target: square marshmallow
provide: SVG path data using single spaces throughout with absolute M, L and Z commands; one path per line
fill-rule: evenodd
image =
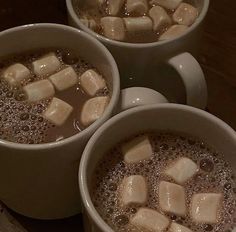
M 82 124 L 85 126 L 88 126 L 100 118 L 104 112 L 109 102 L 109 97 L 107 96 L 101 96 L 99 97 L 95 97 L 90 99 L 86 101 L 82 108 L 81 115 L 80 119 Z
M 98 27 L 98 26 L 97 22 L 93 19 L 89 19 L 86 17 L 82 17 L 84 18 L 80 18 L 81 23 L 92 30 L 96 30 Z
M 141 17 L 129 17 L 123 18 L 125 25 L 126 31 L 129 33 L 141 33 L 147 31 L 152 31 L 153 26 L 153 22 L 152 21 L 149 17 L 145 16 Z
M 23 89 L 26 94 L 27 98 L 27 100 L 32 102 L 37 101 L 51 97 L 55 94 L 55 92 L 54 88 L 52 84 L 49 80 L 45 79 L 46 80 L 41 80 L 28 84 L 27 85 L 23 87 Z
M 123 41 L 125 38 L 125 28 L 124 24 L 123 19 L 118 17 L 114 17 L 108 16 L 109 17 L 105 17 L 101 18 L 101 24 L 103 31 L 104 35 L 108 38 L 114 40 Z
M 62 91 L 69 88 L 73 86 L 77 83 L 77 75 L 73 68 L 72 67 L 68 67 L 58 72 L 57 73 L 50 76 L 49 79 L 53 84 L 58 91 Z
M 197 8 L 196 8 L 189 4 L 185 3 L 181 3 L 173 15 L 173 21 L 179 24 L 189 26 L 193 24 L 198 16 L 198 12 Z
M 148 137 L 144 135 L 145 136 L 142 136 L 135 138 L 132 140 L 122 145 L 122 152 L 124 157 L 124 161 L 127 163 L 136 163 L 143 160 L 148 159 L 150 158 L 153 152 L 152 147 L 151 145 Z
M 34 72 L 37 76 L 41 76 L 50 75 L 54 73 L 58 70 L 60 66 L 60 62 L 55 54 L 56 53 L 50 53 L 37 60 L 32 63 Z
M 59 99 L 54 97 L 46 110 L 43 115 L 43 117 L 57 126 L 59 126 L 63 125 L 70 115 L 73 109 L 73 107 L 67 103 Z
M 82 87 L 87 94 L 91 96 L 95 96 L 97 92 L 105 88 L 106 86 L 105 80 L 103 79 L 101 75 L 100 75 L 95 71 L 91 69 L 86 71 L 81 75 L 80 79 L 80 83 Z
M 162 7 L 158 6 L 153 6 L 149 11 L 149 16 L 152 18 L 153 22 L 153 29 L 154 31 L 158 31 L 162 30 L 171 25 L 172 21 L 170 17 L 167 13 Z
M 182 157 L 174 161 L 168 166 L 164 172 L 164 174 L 168 175 L 169 176 L 178 183 L 181 184 L 182 184 L 191 178 L 198 172 L 198 168 L 197 164 L 192 161 L 191 159 L 184 157 Z
M 109 15 L 115 16 L 118 15 L 124 4 L 125 0 L 109 0 L 108 3 L 108 9 Z
M 135 204 L 142 205 L 146 204 L 148 195 L 147 183 L 145 178 L 143 176 L 139 175 L 131 175 L 133 176 L 125 177 L 123 180 L 121 184 L 120 191 L 120 197 L 121 205 L 124 206 L 128 206 L 131 204 Z
M 127 0 L 126 5 L 126 9 L 128 13 L 129 14 L 133 14 L 137 16 L 143 16 L 147 13 L 148 9 L 148 5 L 147 0 Z
M 190 215 L 191 215 L 193 221 L 197 223 L 211 223 L 209 224 L 217 223 L 218 218 L 220 209 L 221 208 L 222 194 L 216 193 L 200 193 L 198 194 L 194 194 L 191 203 Z
M 171 10 L 175 10 L 183 0 L 151 0 L 150 3 L 152 5 L 158 5 L 167 9 Z
M 193 232 L 193 231 L 186 227 L 181 225 L 174 222 L 172 222 L 170 227 L 168 231 L 169 232 Z
M 30 70 L 26 67 L 23 65 L 19 63 L 17 63 L 10 66 L 4 70 L 1 76 L 11 85 L 19 85 L 21 82 L 22 81 L 30 77 Z
M 140 208 L 134 216 L 130 220 L 130 224 L 137 228 L 139 232 L 140 231 L 144 231 L 159 232 L 165 231 L 168 226 L 170 222 L 168 218 L 165 216 L 154 210 L 147 208 Z
M 161 181 L 159 187 L 159 204 L 162 210 L 165 212 L 171 213 L 182 216 L 185 216 L 187 212 L 186 205 L 186 201 L 185 190 L 182 186 L 168 182 L 164 181 Z
M 188 27 L 184 25 L 172 25 L 167 31 L 162 34 L 159 38 L 160 41 L 165 40 L 173 39 L 181 35 L 185 32 L 187 31 Z

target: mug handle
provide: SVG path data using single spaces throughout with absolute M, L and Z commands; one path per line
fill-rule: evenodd
M 186 91 L 186 104 L 195 107 L 202 109 L 205 109 L 207 105 L 207 98 L 208 98 L 206 81 L 201 67 L 195 58 L 189 53 L 185 52 L 178 55 L 167 60 L 167 64 L 171 66 L 177 71 L 181 78 L 185 87 Z
M 151 104 L 164 103 L 168 103 L 168 101 L 163 95 L 156 91 L 152 89 L 143 87 L 129 87 L 131 88 L 126 88 L 122 90 L 121 91 L 120 100 L 119 102 L 118 113 L 134 107 L 144 105 Z

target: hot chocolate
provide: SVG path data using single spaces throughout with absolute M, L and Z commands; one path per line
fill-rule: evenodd
M 64 49 L 42 49 L 22 54 L 18 54 L 7 57 L 1 60 L 0 65 L 0 139 L 18 143 L 35 144 L 53 142 L 69 137 L 81 131 L 87 127 L 100 117 L 105 109 L 109 101 L 109 91 L 107 87 L 106 82 L 98 70 L 71 51 Z
M 194 1 L 192 0 L 188 1 L 176 0 L 74 0 L 73 5 L 76 13 L 83 24 L 92 30 L 110 39 L 134 43 L 147 43 L 171 39 L 186 32 L 190 26 L 194 23 L 198 16 L 199 12 Z
M 99 163 L 95 170 L 91 192 L 94 205 L 101 216 L 114 231 L 152 231 L 187 232 L 196 231 L 200 232 L 211 231 L 232 231 L 236 224 L 236 188 L 235 177 L 229 164 L 224 159 L 223 155 L 218 153 L 212 148 L 199 139 L 167 132 L 150 132 L 143 133 L 122 142 L 110 150 Z

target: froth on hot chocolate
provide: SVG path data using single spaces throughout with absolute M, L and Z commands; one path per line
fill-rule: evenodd
M 18 143 L 35 144 L 53 142 L 69 137 L 80 132 L 101 117 L 105 109 L 109 102 L 110 95 L 105 78 L 101 75 L 97 69 L 77 55 L 72 51 L 65 49 L 42 49 L 21 54 L 17 54 L 3 58 L 0 62 L 0 139 Z
M 196 231 L 201 232 L 210 231 L 215 232 L 232 231 L 236 224 L 236 185 L 234 173 L 222 154 L 219 153 L 199 139 L 188 136 L 165 132 L 146 132 L 128 139 L 118 144 L 104 155 L 95 169 L 91 191 L 91 196 L 95 207 L 103 219 L 115 231 L 123 232 L 140 231 L 163 231 L 176 232 L 181 231 L 188 232 L 192 232 Z

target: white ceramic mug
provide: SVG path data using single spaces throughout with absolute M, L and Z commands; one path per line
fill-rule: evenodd
M 84 212 L 85 218 L 85 224 L 86 232 L 113 232 L 113 230 L 105 223 L 96 210 L 91 199 L 91 182 L 95 168 L 105 153 L 124 139 L 130 137 L 143 131 L 153 130 L 162 131 L 171 131 L 190 135 L 201 139 L 221 153 L 224 154 L 225 158 L 232 166 L 234 173 L 236 173 L 236 157 L 235 153 L 236 149 L 236 132 L 225 123 L 214 116 L 204 111 L 192 107 L 181 105 L 173 104 L 165 104 L 142 106 L 131 109 L 116 115 L 105 123 L 96 131 L 87 144 L 83 153 L 81 160 L 79 172 L 79 179 L 80 191 L 85 210 Z
M 189 53 L 198 54 L 202 27 L 202 23 L 206 15 L 209 5 L 209 0 L 196 0 L 195 3 L 200 13 L 199 16 L 193 25 L 182 35 L 170 40 L 150 43 L 130 43 L 115 41 L 98 34 L 86 27 L 79 19 L 73 7 L 72 0 L 66 0 L 67 6 L 69 24 L 75 27 L 79 28 L 92 35 L 104 44 L 109 49 L 116 61 L 121 75 L 121 87 L 142 86 L 152 88 L 160 92 L 173 102 L 187 103 L 189 105 L 200 108 L 205 108 L 207 103 L 207 90 L 204 75 L 200 66 L 194 57 Z M 174 86 L 178 85 L 186 88 L 186 96 L 182 95 L 183 91 L 180 92 L 170 85 Z M 181 79 L 175 74 L 178 73 Z
M 146 88 L 133 88 L 123 90 L 122 94 L 120 99 L 120 85 L 118 69 L 113 58 L 107 49 L 97 40 L 85 33 L 71 27 L 53 24 L 36 24 L 18 27 L 4 31 L 0 33 L 0 59 L 9 55 L 44 48 L 66 48 L 73 51 L 88 62 L 98 69 L 102 75 L 106 78 L 108 86 L 111 92 L 111 98 L 109 104 L 101 118 L 80 133 L 60 141 L 51 143 L 35 145 L 30 145 L 18 144 L 6 141 L 0 140 L 0 198 L 8 207 L 17 212 L 26 216 L 43 219 L 52 219 L 68 217 L 77 213 L 80 211 L 80 202 L 77 176 L 80 158 L 87 141 L 94 132 L 100 126 L 118 110 L 122 107 L 124 109 L 142 104 L 158 102 L 167 102 L 166 98 L 154 91 Z

